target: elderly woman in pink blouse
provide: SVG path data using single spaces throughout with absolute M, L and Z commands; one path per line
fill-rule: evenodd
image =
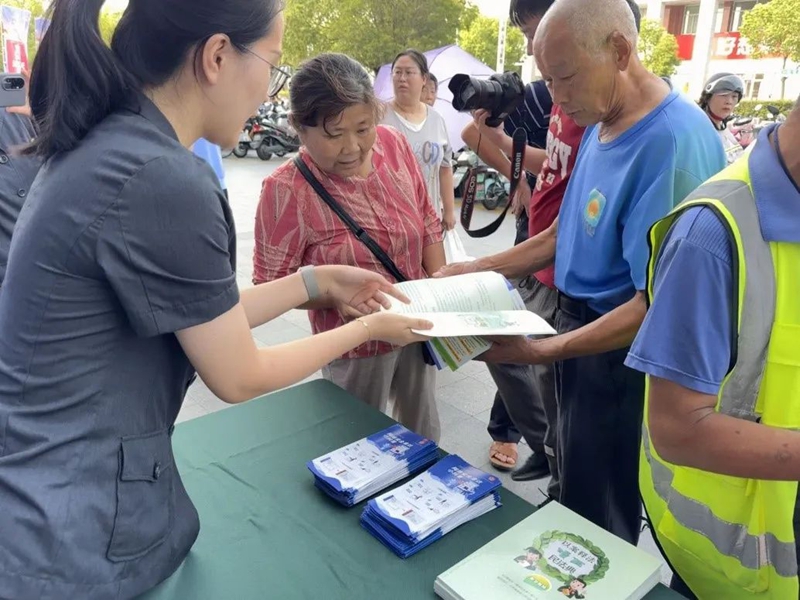
M 380 125 L 382 104 L 376 97 L 367 73 L 355 60 L 341 54 L 323 54 L 305 63 L 293 76 L 291 91 L 291 118 L 303 144 L 299 158 L 339 205 L 371 236 L 407 279 L 422 279 L 445 265 L 441 223 L 431 205 L 423 177 L 411 147 L 401 133 Z M 391 273 L 318 195 L 296 164 L 290 160 L 265 180 L 256 220 L 254 264 L 254 283 L 260 283 L 281 278 L 306 265 L 346 264 L 375 271 L 393 279 Z M 435 368 L 426 365 L 420 344 L 397 349 L 383 343 L 373 342 L 360 347 L 324 368 L 323 375 L 365 402 L 387 413 L 390 406 L 394 409 L 391 416 L 410 429 L 438 441 L 439 420 L 435 402 Z M 315 305 L 307 307 L 314 333 L 331 330 L 357 315 L 343 306 Z

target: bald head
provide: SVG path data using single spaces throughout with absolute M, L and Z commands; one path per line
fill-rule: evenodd
M 602 122 L 618 113 L 627 90 L 634 86 L 633 81 L 650 75 L 641 65 L 636 53 L 637 35 L 636 21 L 627 0 L 556 0 L 541 22 L 535 37 L 533 50 L 537 65 L 550 90 L 554 103 L 559 104 L 566 114 L 580 125 L 585 126 Z
M 638 38 L 636 22 L 631 8 L 626 0 L 558 0 L 545 15 L 537 31 L 534 46 L 545 42 L 547 38 L 553 34 L 557 37 L 568 36 L 578 44 L 590 52 L 595 52 L 607 46 L 614 33 L 624 37 L 634 49 Z

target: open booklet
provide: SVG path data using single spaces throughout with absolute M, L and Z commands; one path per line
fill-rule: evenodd
M 433 323 L 433 329 L 417 332 L 433 339 L 428 343 L 439 369 L 447 367 L 454 371 L 490 348 L 490 344 L 482 337 L 513 335 L 552 335 L 557 333 L 544 319 L 526 309 L 520 294 L 506 278 L 495 272 L 484 272 L 437 279 L 428 279 L 401 283 L 396 286 L 411 299 L 411 303 L 407 305 L 390 298 L 392 304 L 389 310 L 425 319 Z

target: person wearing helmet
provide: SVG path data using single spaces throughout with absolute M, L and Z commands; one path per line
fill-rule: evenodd
M 732 163 L 740 157 L 745 150 L 727 126 L 735 108 L 741 100 L 744 92 L 744 85 L 741 78 L 731 73 L 718 73 L 710 78 L 706 83 L 699 102 L 701 107 L 707 114 L 716 128 L 721 139 L 725 150 L 728 164 Z

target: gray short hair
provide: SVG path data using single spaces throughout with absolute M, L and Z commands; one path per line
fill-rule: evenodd
M 627 40 L 635 50 L 638 39 L 638 32 L 634 15 L 626 0 L 558 0 L 545 16 L 539 29 L 545 29 L 546 22 L 556 19 L 562 19 L 568 22 L 575 39 L 588 50 L 593 52 L 602 49 L 607 44 L 610 37 L 614 32 L 618 32 Z

